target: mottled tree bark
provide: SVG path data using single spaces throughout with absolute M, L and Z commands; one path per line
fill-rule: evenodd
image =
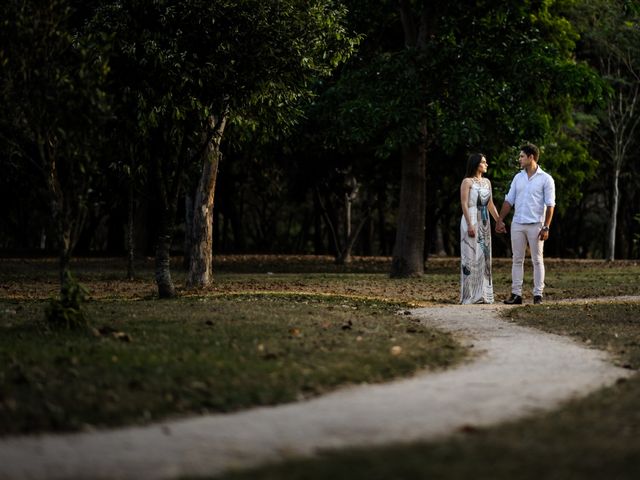
M 612 202 L 611 213 L 608 224 L 608 232 L 607 251 L 606 260 L 612 262 L 615 258 L 617 223 L 617 219 L 619 207 L 619 182 L 620 170 L 619 166 L 621 162 L 615 162 L 614 172 L 612 186 Z
M 155 278 L 158 289 L 159 298 L 172 298 L 176 296 L 176 291 L 171 277 L 170 266 L 170 251 L 172 235 L 167 231 L 167 227 L 164 227 L 162 232 L 159 233 L 156 246 L 155 263 Z
M 174 225 L 181 188 L 184 169 L 190 158 L 187 147 L 188 143 L 184 141 L 184 134 L 181 136 L 169 137 L 166 132 L 170 129 L 165 129 L 161 126 L 153 134 L 153 144 L 156 151 L 151 154 L 154 161 L 154 180 L 159 210 L 158 219 L 158 227 L 155 255 L 155 277 L 159 298 L 172 298 L 177 295 L 170 271 L 170 260 L 171 246 L 174 230 Z M 187 123 L 184 127 L 184 132 L 188 132 L 193 126 Z
M 203 288 L 209 286 L 212 280 L 213 234 L 213 214 L 215 187 L 220 157 L 220 146 L 227 119 L 226 114 L 217 120 L 212 118 L 211 122 L 213 129 L 213 134 L 203 155 L 202 170 L 194 201 L 191 241 L 190 264 L 187 280 L 187 286 L 191 288 Z

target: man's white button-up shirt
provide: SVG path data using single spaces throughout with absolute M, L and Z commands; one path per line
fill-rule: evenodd
M 538 166 L 536 172 L 529 178 L 526 169 L 521 170 L 513 179 L 508 193 L 505 199 L 509 204 L 515 207 L 513 222 L 523 224 L 540 223 L 544 222 L 546 207 L 555 206 L 555 184 L 553 178 Z

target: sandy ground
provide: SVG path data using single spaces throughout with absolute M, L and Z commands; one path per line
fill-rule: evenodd
M 611 384 L 632 372 L 614 366 L 604 352 L 580 345 L 570 339 L 518 326 L 498 319 L 499 305 L 453 306 L 419 308 L 411 312 L 427 324 L 452 332 L 475 352 L 472 361 L 452 370 L 422 373 L 414 377 L 385 384 L 351 387 L 308 401 L 223 415 L 215 415 L 138 427 L 88 433 L 0 438 L 0 479 L 168 479 L 186 475 L 215 475 L 230 469 L 245 468 L 298 456 L 312 455 L 321 450 L 433 439 L 472 427 L 481 427 L 551 409 L 562 402 Z

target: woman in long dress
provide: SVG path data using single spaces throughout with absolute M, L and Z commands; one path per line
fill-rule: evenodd
M 466 174 L 461 184 L 460 191 L 462 211 L 462 216 L 460 225 L 461 247 L 461 293 L 460 304 L 493 303 L 494 299 L 491 268 L 491 227 L 489 214 L 497 221 L 499 215 L 492 198 L 492 190 L 490 181 L 484 176 L 488 168 L 486 157 L 480 153 L 469 155 Z

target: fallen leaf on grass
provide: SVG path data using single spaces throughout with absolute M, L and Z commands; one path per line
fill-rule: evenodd
M 130 342 L 132 341 L 132 337 L 128 334 L 124 332 L 113 332 L 112 337 L 118 340 L 126 342 Z
M 115 329 L 109 326 L 103 326 L 96 330 L 99 336 L 109 337 L 125 342 L 131 342 L 132 338 L 129 334 Z M 94 335 L 96 335 L 96 331 L 94 328 L 93 331 Z

